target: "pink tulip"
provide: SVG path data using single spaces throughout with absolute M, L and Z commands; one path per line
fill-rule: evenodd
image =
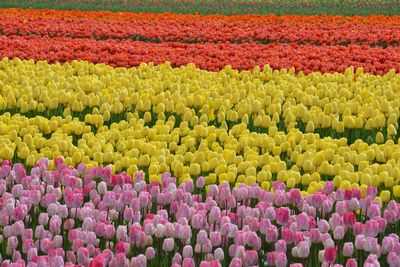
M 242 267 L 242 260 L 239 258 L 236 257 L 232 258 L 231 263 L 230 261 L 229 267 Z
M 329 220 L 329 224 L 331 229 L 335 229 L 338 226 L 343 226 L 343 220 L 342 216 L 338 213 L 334 213 Z
M 21 254 L 18 250 L 14 250 L 12 254 L 12 261 L 15 263 L 21 260 Z M 25 265 L 25 262 L 24 263 Z
M 314 228 L 310 230 L 310 241 L 315 244 L 319 243 L 321 240 L 321 235 L 320 231 L 316 228 Z
M 318 228 L 321 233 L 326 233 L 328 232 L 330 228 L 329 224 L 326 220 L 322 219 L 323 220 L 318 221 L 317 226 L 318 224 Z
M 210 233 L 210 237 L 211 245 L 214 247 L 219 247 L 221 244 L 221 234 L 219 232 L 215 231 Z
M 377 188 L 373 186 L 368 186 L 367 189 L 367 196 L 370 196 L 371 198 L 375 198 L 377 194 Z
M 390 267 L 395 267 L 400 266 L 400 257 L 394 252 L 390 252 L 387 257 L 387 263 L 388 263 Z
M 400 240 L 399 236 L 398 235 L 394 233 L 391 233 L 387 236 L 389 237 L 395 242 L 399 242 Z
M 50 260 L 50 267 L 63 266 L 64 264 L 64 260 L 62 256 L 54 256 L 56 257 L 52 257 Z
M 261 219 L 260 221 L 259 228 L 260 232 L 265 235 L 267 231 L 267 230 L 271 225 L 271 221 L 268 219 Z M 274 213 L 275 215 L 275 212 Z
M 182 267 L 195 267 L 195 263 L 193 259 L 191 258 L 184 258 L 182 262 Z
M 61 218 L 57 215 L 53 215 L 50 220 L 49 225 L 50 232 L 54 234 L 60 234 L 61 220 Z
M 297 247 L 297 254 L 299 258 L 307 258 L 309 256 L 310 252 L 310 247 L 308 243 L 309 242 L 304 241 L 300 241 Z
M 344 212 L 343 218 L 344 226 L 349 227 L 353 227 L 353 226 L 356 221 L 355 216 L 353 212 Z
M 282 228 L 281 232 L 282 238 L 288 245 L 292 244 L 294 241 L 294 234 L 290 229 L 286 228 Z
M 175 253 L 174 258 L 173 256 L 172 263 L 175 264 L 181 264 L 182 260 L 182 255 L 181 257 L 180 253 L 176 252 L 178 253 Z
M 13 235 L 19 236 L 23 234 L 25 229 L 23 221 L 20 220 L 18 221 L 13 224 L 11 229 L 13 233 Z
M 394 211 L 392 210 L 385 210 L 384 213 L 384 217 L 388 224 L 392 224 L 395 223 L 396 219 L 396 215 Z
M 373 218 L 378 224 L 378 233 L 382 233 L 386 230 L 387 224 L 386 220 L 383 218 L 379 216 Z
M 257 265 L 258 261 L 258 255 L 257 251 L 253 250 L 249 250 L 244 253 L 244 265 L 248 266 Z
M 372 252 L 376 247 L 377 245 L 378 247 L 378 242 L 377 238 L 370 237 L 366 237 L 366 244 L 364 249 L 369 252 Z
M 199 176 L 196 181 L 196 187 L 199 188 L 203 188 L 205 184 L 205 180 L 203 176 Z
M 68 262 L 70 262 L 75 263 L 76 261 L 76 257 L 74 252 L 72 251 L 67 251 L 66 254 L 66 258 Z
M 379 229 L 379 223 L 377 221 L 373 220 L 370 220 L 365 223 L 365 227 L 364 231 L 366 236 L 372 237 L 376 237 L 378 235 Z
M 355 247 L 357 249 L 364 249 L 366 245 L 366 237 L 363 235 L 357 235 L 355 239 L 355 243 L 354 241 Z
M 225 256 L 224 255 L 224 250 L 223 252 L 222 248 L 218 248 L 214 251 L 214 255 L 215 259 L 222 261 L 223 260 Z
M 348 210 L 353 212 L 354 211 L 358 210 L 360 207 L 359 200 L 357 198 L 353 198 L 349 201 L 348 206 Z
M 145 255 L 147 260 L 150 260 L 154 259 L 155 255 L 155 251 L 153 247 L 148 247 L 146 250 Z
M 346 242 L 345 244 L 344 242 L 343 249 L 343 255 L 346 257 L 351 257 L 353 255 L 354 247 L 352 242 Z
M 276 213 L 274 208 L 272 207 L 267 207 L 265 211 L 265 219 L 262 219 L 260 223 L 260 231 L 261 229 L 261 224 L 263 220 L 268 220 L 264 223 L 266 223 L 265 227 L 269 227 L 268 222 L 270 225 L 271 221 L 275 221 L 276 217 Z
M 338 226 L 334 229 L 333 234 L 335 239 L 337 240 L 341 240 L 343 239 L 345 234 L 345 230 L 343 226 Z
M 347 203 L 346 201 L 337 201 L 336 204 L 336 212 L 341 215 L 343 215 L 346 211 L 347 213 L 348 208 Z
M 112 258 L 109 264 L 110 267 L 120 267 L 118 266 L 125 267 L 129 267 L 129 261 L 123 253 L 117 253 L 116 256 Z M 138 259 L 136 256 L 136 266 L 143 266 L 143 264 L 138 263 Z
M 174 248 L 174 239 L 172 238 L 167 238 L 165 239 L 164 239 L 163 243 L 162 248 L 164 251 L 171 252 Z
M 283 267 L 287 266 L 287 258 L 286 253 L 277 252 L 276 254 L 275 261 L 275 266 L 278 267 Z
M 373 254 L 369 254 L 371 255 L 368 255 L 367 259 L 365 260 L 364 265 L 365 266 L 369 267 L 380 266 L 380 265 L 377 259 L 377 256 Z
M 364 224 L 363 224 L 360 222 L 355 222 L 353 226 L 353 231 L 354 235 L 356 235 L 363 234 L 364 232 L 364 228 L 365 228 Z
M 280 208 L 275 209 L 276 215 L 276 222 L 281 225 L 283 225 L 287 223 L 289 218 L 289 214 L 290 212 L 288 208 L 282 207 Z
M 147 265 L 147 263 L 146 256 L 142 254 L 139 254 L 136 258 L 136 265 L 134 266 L 141 267 L 146 267 Z M 122 265 L 117 265 L 120 266 Z
M 59 235 L 55 235 L 57 236 L 54 236 L 53 240 L 53 244 L 55 248 L 59 248 L 62 247 L 63 243 L 63 237 Z
M 272 225 L 267 229 L 265 240 L 270 243 L 275 242 L 277 240 L 278 236 L 278 230 L 276 226 Z
M 367 216 L 371 218 L 375 217 L 376 216 L 381 216 L 381 208 L 376 204 L 372 204 L 374 205 L 369 206 L 367 210 Z
M 294 236 L 294 241 L 295 245 L 298 245 L 301 241 L 305 240 L 304 235 L 304 233 L 302 232 L 296 232 Z
M 332 247 L 329 247 L 325 249 L 324 256 L 324 261 L 329 262 L 327 263 L 331 263 L 335 262 L 336 258 L 337 251 L 336 248 Z
M 13 236 L 12 236 L 8 238 L 7 243 L 7 248 L 11 250 L 12 250 L 16 249 L 18 245 L 18 241 L 17 237 Z
M 115 229 L 114 225 L 110 224 L 106 224 L 108 225 L 105 225 L 104 231 L 104 235 L 105 239 L 110 240 L 112 240 L 114 238 L 115 234 Z
M 308 217 L 306 213 L 302 213 L 298 215 L 297 216 L 296 218 L 297 224 L 300 230 L 308 230 L 309 226 L 309 221 Z
M 261 248 L 262 243 L 261 238 L 257 236 L 257 233 L 249 231 L 246 234 L 246 243 L 253 248 L 253 249 L 258 250 Z
M 357 263 L 356 259 L 350 258 L 352 259 L 348 259 L 346 262 L 346 263 L 345 267 L 358 267 L 358 263 Z
M 393 243 L 394 243 L 392 238 L 390 237 L 384 237 L 382 241 L 382 253 L 386 254 L 390 252 L 391 251 L 393 247 Z
M 54 245 L 52 241 L 48 238 L 43 238 L 45 239 L 40 240 L 40 249 L 43 253 L 47 254 L 50 249 L 54 248 Z
M 46 213 L 42 213 L 44 212 L 40 213 L 38 222 L 40 223 L 38 224 L 45 225 L 48 223 L 49 219 L 49 215 Z

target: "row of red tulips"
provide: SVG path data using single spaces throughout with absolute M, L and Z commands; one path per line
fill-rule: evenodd
M 11 8 L 0 9 L 0 16 L 4 18 L 7 17 L 25 17 L 26 19 L 47 18 L 73 18 L 104 20 L 142 20 L 161 21 L 165 20 L 182 21 L 218 21 L 226 23 L 231 22 L 256 23 L 263 24 L 290 23 L 297 22 L 301 23 L 340 24 L 353 24 L 376 25 L 400 25 L 400 15 L 389 16 L 383 15 L 355 16 L 349 16 L 315 15 L 311 16 L 303 15 L 277 15 L 273 14 L 263 15 L 254 14 L 250 13 L 245 15 L 224 15 L 218 14 L 210 15 L 166 13 L 158 13 L 122 12 L 100 11 L 91 11 L 91 12 L 75 10 L 23 9 Z
M 152 41 L 174 41 L 195 43 L 200 42 L 247 42 L 251 41 L 264 43 L 271 42 L 308 43 L 315 44 L 346 45 L 351 43 L 390 46 L 398 46 L 400 41 L 400 26 L 390 25 L 368 25 L 358 24 L 308 23 L 294 21 L 290 23 L 285 22 L 272 24 L 246 23 L 242 21 L 222 22 L 218 20 L 191 20 L 187 21 L 170 19 L 162 20 L 139 19 L 133 20 L 103 20 L 75 18 L 51 18 L 39 17 L 27 20 L 23 17 L 6 17 L 0 21 L 0 33 L 7 36 L 16 35 L 32 35 L 100 39 L 128 39 Z
M 158 43 L 149 43 L 129 40 L 123 41 L 109 40 L 99 41 L 86 39 L 59 38 L 16 36 L 0 36 L 0 58 L 4 57 L 25 59 L 44 60 L 51 62 L 62 62 L 74 60 L 85 60 L 95 63 L 105 63 L 112 66 L 129 67 L 138 65 L 142 62 L 153 62 L 157 64 L 169 61 L 175 66 L 185 65 L 193 62 L 197 67 L 213 71 L 218 71 L 228 64 L 237 69 L 251 69 L 256 66 L 270 65 L 274 69 L 295 67 L 297 71 L 308 73 L 313 71 L 328 72 L 343 72 L 348 66 L 363 67 L 364 71 L 381 75 L 392 69 L 400 73 L 400 47 L 389 47 L 385 49 L 378 47 L 372 48 L 366 45 L 332 46 L 322 46 L 287 44 L 270 44 L 266 45 L 253 43 L 239 44 L 224 43 L 218 44 L 188 44 L 168 42 Z

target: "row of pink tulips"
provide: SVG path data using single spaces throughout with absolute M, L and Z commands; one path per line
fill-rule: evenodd
M 256 184 L 250 186 L 242 185 L 233 189 L 226 183 L 204 187 L 204 180 L 200 176 L 195 183 L 187 182 L 178 186 L 174 177 L 167 173 L 162 175 L 162 184 L 146 183 L 143 173 L 139 172 L 132 178 L 123 173 L 114 176 L 108 167 L 87 168 L 81 163 L 76 169 L 67 167 L 61 159 L 55 159 L 55 170 L 50 171 L 48 159 L 42 159 L 28 174 L 22 164 L 3 161 L 0 171 L 0 244 L 1 266 L 174 266 L 294 266 L 400 266 L 400 250 L 399 235 L 400 205 L 393 200 L 384 206 L 375 199 L 377 188 L 369 187 L 365 197 L 357 190 L 334 190 L 333 182 L 327 182 L 322 191 L 304 197 L 298 189 L 286 190 L 284 183 L 274 181 L 272 192 L 264 191 Z

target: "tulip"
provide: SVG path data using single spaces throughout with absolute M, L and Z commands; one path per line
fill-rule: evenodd
M 210 238 L 211 244 L 213 247 L 217 247 L 221 245 L 221 234 L 218 232 L 215 231 L 210 233 Z
M 357 267 L 358 265 L 357 261 L 355 259 L 351 258 L 352 259 L 348 259 L 346 262 L 346 265 L 344 266 L 349 267 Z
M 289 218 L 289 209 L 287 208 L 277 208 L 276 211 L 276 220 L 278 224 L 282 225 L 286 224 Z
M 195 265 L 195 263 L 193 259 L 191 258 L 184 258 L 182 262 L 182 267 L 194 267 Z
M 352 256 L 354 251 L 354 247 L 352 242 L 346 242 L 345 244 L 344 242 L 343 249 L 343 255 L 346 257 L 350 257 Z
M 224 260 L 224 250 L 223 252 L 222 248 L 218 248 L 214 251 L 214 255 L 215 259 L 217 259 L 221 261 Z
M 7 247 L 9 250 L 13 250 L 17 248 L 18 244 L 18 240 L 17 237 L 13 236 L 12 236 L 8 238 L 7 243 Z
M 335 262 L 336 258 L 337 251 L 336 248 L 332 247 L 327 247 L 325 250 L 324 254 L 323 258 L 324 256 L 324 261 L 329 262 L 327 263 L 331 263 Z
M 145 255 L 147 260 L 150 260 L 154 259 L 155 255 L 155 251 L 153 247 L 148 247 L 146 250 Z
M 297 247 L 297 254 L 299 258 L 307 258 L 309 256 L 310 252 L 310 248 L 309 244 L 305 241 L 300 241 Z
M 242 260 L 240 258 L 234 257 L 231 261 L 229 265 L 229 267 L 241 267 L 242 265 Z
M 352 227 L 354 225 L 355 221 L 356 221 L 355 216 L 353 212 L 346 212 L 344 213 L 344 217 L 343 221 L 345 226 L 348 227 Z
M 394 252 L 390 252 L 387 257 L 387 263 L 388 263 L 390 267 L 398 266 L 398 265 L 400 262 L 400 257 Z
M 168 239 L 164 239 L 162 247 L 162 249 L 168 252 L 171 252 L 174 248 L 174 239 L 170 238 L 166 238 Z
M 341 240 L 343 239 L 345 234 L 345 230 L 343 226 L 337 226 L 334 230 L 333 234 L 335 239 L 337 240 Z

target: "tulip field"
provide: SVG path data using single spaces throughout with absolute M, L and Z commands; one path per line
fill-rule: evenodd
M 212 11 L 220 6 L 214 1 L 188 1 L 186 9 L 175 0 L 180 13 L 150 13 L 148 9 L 161 7 L 160 2 L 152 2 L 153 7 L 134 1 L 120 3 L 128 12 L 38 9 L 61 1 L 32 1 L 33 9 L 10 8 L 19 1 L 7 1 L 0 6 L 0 267 L 56 267 L 61 266 L 110 267 L 250 267 L 254 266 L 299 267 L 317 266 L 334 267 L 400 267 L 400 15 L 389 13 L 358 16 L 287 14 L 247 14 L 235 15 Z M 259 4 L 261 13 L 276 5 L 277 1 L 258 0 L 245 5 L 244 10 L 251 11 Z M 82 1 L 82 10 L 106 8 L 106 1 L 95 8 L 96 1 Z M 294 1 L 284 1 L 277 11 L 292 10 Z M 190 9 L 202 4 L 207 15 L 195 13 Z M 378 11 L 387 6 L 395 8 L 389 0 L 376 5 Z M 298 2 L 314 8 L 319 1 Z M 362 6 L 361 1 L 349 1 L 349 6 Z M 64 1 L 68 7 L 79 0 Z

